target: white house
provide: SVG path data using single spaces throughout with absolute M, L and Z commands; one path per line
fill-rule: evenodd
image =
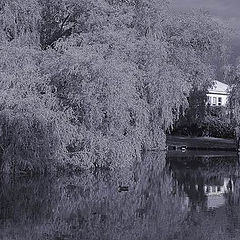
M 219 81 L 214 81 L 214 84 L 212 88 L 208 89 L 208 91 L 207 95 L 208 101 L 207 103 L 211 106 L 226 106 L 227 100 L 228 100 L 229 92 L 229 85 L 226 84 Z

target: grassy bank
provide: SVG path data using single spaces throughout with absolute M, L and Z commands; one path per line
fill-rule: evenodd
M 236 149 L 236 145 L 234 140 L 232 139 L 215 138 L 211 137 L 195 137 L 171 136 L 167 136 L 167 145 L 168 147 L 175 146 L 186 146 L 188 150 L 189 149 L 196 150 L 206 150 L 235 151 Z

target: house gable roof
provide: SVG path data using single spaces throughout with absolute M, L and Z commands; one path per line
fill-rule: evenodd
M 211 93 L 225 94 L 229 94 L 228 89 L 229 91 L 229 85 L 226 84 L 219 81 L 214 81 L 214 83 L 212 87 L 208 89 L 208 92 Z

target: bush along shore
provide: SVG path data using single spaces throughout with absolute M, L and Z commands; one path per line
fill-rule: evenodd
M 173 14 L 167 0 L 134 0 L 130 1 L 94 0 L 81 1 L 77 0 L 38 0 L 21 1 L 3 1 L 0 5 L 0 115 L 0 144 L 3 151 L 1 158 L 1 170 L 10 173 L 22 172 L 39 173 L 61 169 L 86 169 L 93 168 L 116 169 L 130 167 L 135 161 L 139 161 L 143 150 L 164 149 L 166 137 L 165 133 L 188 105 L 187 99 L 192 86 L 200 89 L 210 86 L 214 78 L 214 72 L 209 59 L 224 54 L 218 49 L 224 49 L 226 30 L 206 13 L 197 12 Z

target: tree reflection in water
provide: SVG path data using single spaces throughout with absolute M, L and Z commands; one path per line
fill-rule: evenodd
M 236 181 L 238 177 L 238 160 L 236 156 L 231 156 L 229 157 L 211 157 L 183 158 L 169 158 L 168 161 L 169 170 L 174 180 L 174 184 L 172 187 L 176 192 L 176 187 L 180 189 L 180 193 L 184 193 L 188 200 L 188 207 L 192 210 L 208 210 L 219 207 L 225 204 L 225 199 L 234 193 L 234 186 Z
M 240 228 L 240 215 L 234 211 L 239 211 L 239 199 L 240 194 L 239 187 L 239 161 L 237 156 L 211 157 L 194 157 L 192 156 L 183 158 L 179 157 L 172 157 L 168 158 L 167 165 L 168 172 L 173 178 L 173 182 L 172 189 L 173 193 L 178 192 L 185 200 L 188 211 L 187 223 L 184 231 L 186 235 L 185 239 L 191 239 L 191 235 L 194 234 L 194 239 L 239 239 Z
M 218 239 L 237 239 L 239 218 L 239 206 L 238 167 L 236 162 L 231 160 L 226 164 L 226 158 L 215 161 L 211 159 L 205 160 L 204 164 L 191 168 L 191 164 L 183 165 L 171 158 L 166 164 L 165 152 L 159 153 L 147 153 L 142 162 L 136 163 L 125 171 L 85 173 L 77 175 L 62 176 L 22 177 L 16 177 L 2 176 L 0 184 L 0 239 L 6 240 L 15 239 L 23 240 L 34 239 L 70 239 L 129 240 L 190 239 Z M 210 196 L 223 196 L 225 202 L 216 207 L 210 206 L 208 200 Z M 124 191 L 118 191 L 121 184 L 127 187 Z

